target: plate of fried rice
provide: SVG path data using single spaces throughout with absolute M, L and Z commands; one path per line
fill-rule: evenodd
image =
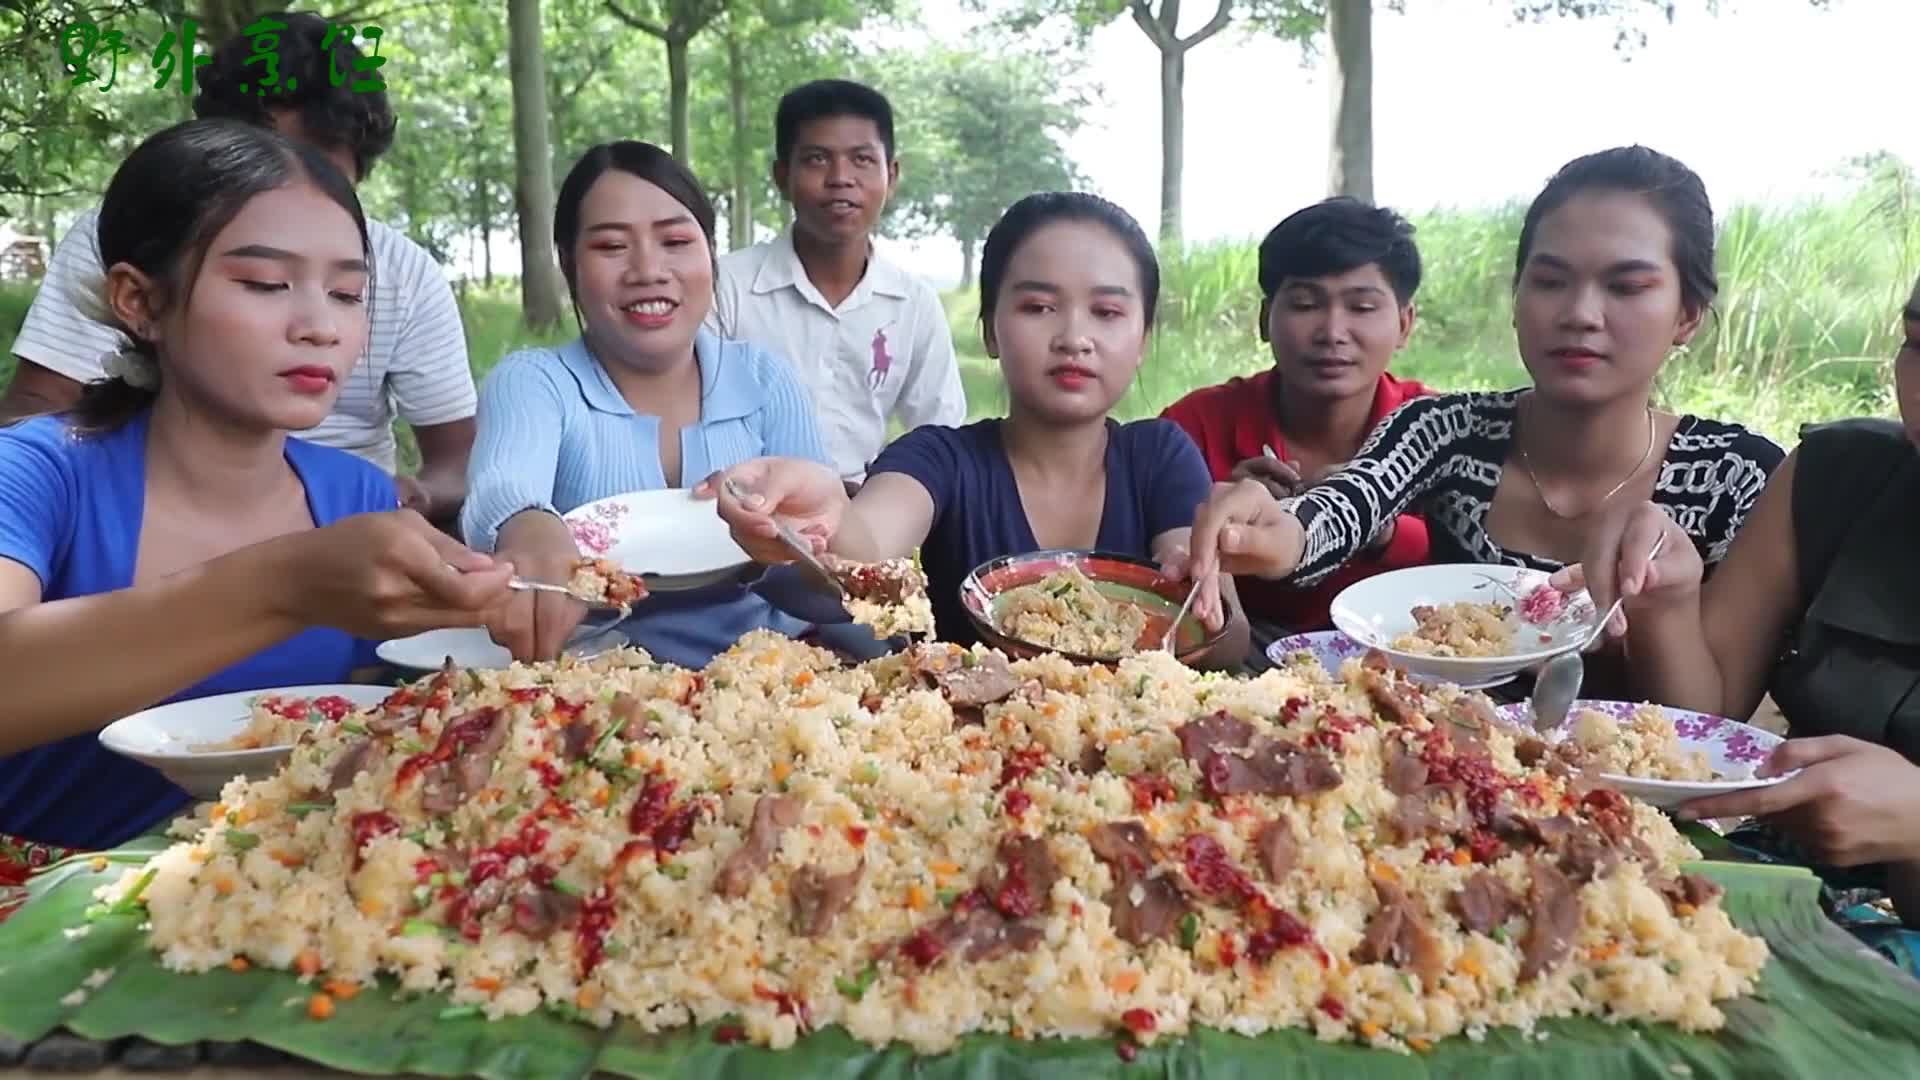
M 1583 699 L 1575 702 L 1561 727 L 1542 738 L 1517 735 L 1517 753 L 1524 762 L 1551 762 L 1592 773 L 1610 786 L 1657 807 L 1672 808 L 1696 799 L 1782 782 L 1794 773 L 1758 778 L 1754 772 L 1784 740 L 1776 734 L 1726 718 L 1657 704 Z M 1528 704 L 1504 705 L 1499 711 L 1503 720 L 1530 733 L 1533 728 Z
M 216 798 L 226 782 L 238 775 L 256 779 L 272 775 L 302 738 L 340 723 L 361 706 L 377 704 L 387 696 L 389 688 L 359 684 L 331 684 L 223 694 L 170 703 L 148 709 L 111 723 L 96 736 L 107 749 L 155 768 L 168 779 L 198 798 Z
M 1548 573 L 1506 565 L 1444 564 L 1406 568 L 1363 579 L 1341 591 L 1331 605 L 1331 619 L 1339 630 L 1362 645 L 1378 649 L 1411 674 L 1463 685 L 1484 687 L 1497 684 L 1581 644 L 1599 618 L 1585 590 L 1565 594 L 1547 584 Z
M 1185 600 L 1191 584 L 1166 578 L 1150 559 L 1110 553 L 1056 549 L 994 559 L 975 569 L 960 585 L 960 601 L 981 639 L 1011 656 L 1024 657 L 1051 652 L 1080 662 L 1109 662 L 1158 648 Z M 1226 630 L 1210 631 L 1191 611 L 1181 620 L 1173 650 L 1184 662 L 1200 655 L 1223 639 Z

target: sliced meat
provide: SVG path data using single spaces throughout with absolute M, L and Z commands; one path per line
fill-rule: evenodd
M 1602 835 L 1611 843 L 1620 844 L 1633 836 L 1633 813 L 1631 805 L 1626 798 L 1617 791 L 1607 788 L 1597 788 L 1582 795 L 1581 807 Z
M 1361 665 L 1363 669 L 1380 672 L 1387 672 L 1392 670 L 1391 663 L 1386 654 L 1377 648 L 1369 648 L 1363 656 Z
M 1536 767 L 1550 755 L 1551 747 L 1545 740 L 1532 736 L 1521 736 L 1515 739 L 1514 752 L 1517 760 L 1524 766 L 1530 768 Z
M 1024 918 L 1046 909 L 1052 887 L 1059 877 L 1059 870 L 1045 839 L 1010 833 L 1002 838 L 997 847 L 997 864 L 982 873 L 978 884 L 994 907 L 1009 918 Z
M 1429 769 L 1419 756 L 1411 752 L 1397 739 L 1389 738 L 1386 742 L 1385 760 L 1383 770 L 1383 783 L 1389 791 L 1397 795 L 1407 795 L 1417 791 L 1426 785 Z
M 1362 673 L 1362 684 L 1370 701 L 1385 718 L 1396 724 L 1407 725 L 1422 717 L 1421 711 L 1405 698 L 1394 684 L 1390 674 L 1370 668 Z
M 864 871 L 865 860 L 863 859 L 850 871 L 832 876 L 812 865 L 804 867 L 792 875 L 789 885 L 794 931 L 806 937 L 817 937 L 827 932 L 838 915 L 850 906 Z
M 1696 909 L 1709 903 L 1720 895 L 1723 890 L 1718 884 L 1710 879 L 1698 874 L 1682 874 L 1659 885 L 1657 890 L 1668 900 L 1670 907 L 1676 908 L 1684 904 Z
M 1084 743 L 1076 764 L 1079 771 L 1087 775 L 1093 775 L 1105 770 L 1106 754 L 1104 748 L 1089 737 Z
M 532 939 L 543 940 L 557 928 L 570 926 L 578 920 L 583 905 L 580 898 L 555 890 L 530 885 L 514 897 L 512 903 L 512 927 Z
M 884 604 L 898 604 L 915 595 L 925 596 L 928 583 L 926 575 L 910 558 L 897 558 L 868 563 L 835 556 L 829 553 L 820 556 L 820 561 L 851 597 Z
M 950 706 L 956 727 L 973 726 L 985 726 L 984 708 L 975 706 Z
M 957 900 L 952 910 L 940 920 L 917 931 L 899 946 L 900 951 L 922 968 L 930 968 L 948 953 L 955 953 L 970 962 L 991 960 L 1011 951 L 1028 951 L 1044 939 L 1044 933 L 1037 927 L 1011 920 L 992 907 L 982 892 L 976 889 Z
M 424 771 L 421 792 L 421 805 L 424 812 L 433 815 L 449 814 L 461 804 L 462 796 L 454 776 L 452 763 L 440 763 Z
M 1444 959 L 1437 939 L 1428 925 L 1425 914 L 1417 908 L 1399 884 L 1375 877 L 1374 884 L 1379 905 L 1364 930 L 1362 940 L 1353 953 L 1353 960 L 1363 963 L 1387 963 L 1418 974 L 1426 990 L 1435 988 L 1444 969 Z
M 1620 862 L 1620 853 L 1602 839 L 1590 833 L 1580 833 L 1570 836 L 1565 842 L 1559 865 L 1573 882 L 1581 884 L 1606 876 Z
M 1271 881 L 1278 883 L 1284 879 L 1292 868 L 1297 858 L 1298 844 L 1289 821 L 1282 815 L 1262 825 L 1254 834 L 1253 844 L 1258 860 Z
M 354 779 L 368 764 L 370 754 L 376 743 L 372 738 L 361 738 L 348 747 L 335 764 L 331 772 L 329 783 L 328 792 L 337 792 L 352 785 Z
M 1224 711 L 1185 723 L 1175 733 L 1181 744 L 1183 756 L 1198 767 L 1204 767 L 1206 759 L 1216 752 L 1227 749 L 1241 749 L 1250 745 L 1255 731 L 1251 724 Z
M 1428 785 L 1413 793 L 1401 796 L 1385 819 L 1386 829 L 1395 843 L 1407 843 L 1430 836 L 1447 835 L 1471 828 L 1471 817 L 1457 787 L 1445 785 Z
M 1536 861 L 1530 865 L 1530 879 L 1526 907 L 1529 925 L 1521 940 L 1522 960 L 1519 976 L 1523 982 L 1549 970 L 1567 957 L 1582 920 L 1581 902 L 1574 885 L 1561 871 L 1547 863 Z
M 1492 828 L 1496 834 L 1510 841 L 1524 841 L 1557 851 L 1578 829 L 1578 823 L 1568 815 L 1561 814 L 1548 818 L 1538 819 L 1497 806 L 1492 815 Z
M 572 761 L 584 760 L 588 755 L 595 741 L 595 733 L 590 723 L 582 719 L 568 724 L 562 731 L 562 749 L 565 760 Z
M 950 645 L 932 644 L 918 647 L 910 654 L 909 667 L 930 688 L 938 689 L 953 707 L 981 707 L 999 702 L 1012 695 L 1022 682 L 1013 674 L 1006 658 L 998 653 L 990 653 L 982 657 Z
M 722 896 L 737 898 L 745 895 L 754 881 L 768 864 L 777 849 L 781 832 L 799 822 L 802 803 L 796 798 L 785 796 L 761 796 L 755 804 L 747 835 L 739 848 L 729 855 L 716 876 L 715 889 Z
M 505 714 L 496 714 L 490 727 L 479 741 L 465 748 L 452 764 L 455 783 L 462 796 L 472 796 L 484 787 L 491 778 L 495 759 L 505 744 L 510 734 L 510 723 Z M 585 727 L 581 723 L 572 727 Z
M 1457 698 L 1448 706 L 1446 717 L 1453 743 L 1460 749 L 1477 754 L 1486 752 L 1485 737 L 1501 723 L 1491 702 L 1481 693 L 1466 693 Z
M 1483 869 L 1475 873 L 1450 899 L 1450 906 L 1468 931 L 1485 934 L 1504 923 L 1512 912 L 1514 898 L 1503 880 L 1491 872 Z
M 1219 751 L 1206 756 L 1200 767 L 1209 792 L 1214 795 L 1253 794 L 1299 796 L 1331 790 L 1341 785 L 1341 775 L 1331 758 L 1318 750 L 1309 750 L 1277 738 L 1263 738 L 1256 741 L 1244 757 L 1232 751 Z
M 620 691 L 611 702 L 609 709 L 613 722 L 621 724 L 621 737 L 629 741 L 641 739 L 650 735 L 644 700 L 630 693 Z
M 1149 876 L 1159 858 L 1154 844 L 1139 820 L 1104 823 L 1091 831 L 1087 838 L 1095 855 L 1110 866 L 1115 883 L 1104 898 L 1116 936 L 1130 944 L 1142 945 L 1151 940 L 1172 938 L 1181 920 L 1191 909 L 1174 876 L 1167 874 Z

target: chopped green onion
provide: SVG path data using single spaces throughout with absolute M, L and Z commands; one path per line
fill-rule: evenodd
M 627 946 L 622 942 L 615 940 L 609 940 L 604 943 L 602 950 L 603 955 L 609 958 L 617 957 L 624 954 Z
M 350 733 L 358 735 L 366 735 L 369 733 L 367 728 L 363 725 L 357 722 L 349 721 L 343 721 L 339 726 L 344 730 Z
M 1195 948 L 1198 941 L 1200 929 L 1200 919 L 1196 912 L 1188 912 L 1181 919 L 1179 923 L 1180 940 L 1183 948 L 1190 951 Z
M 453 871 L 446 876 L 446 882 L 455 887 L 463 887 L 467 881 L 467 874 L 463 871 Z
M 439 872 L 431 874 L 426 884 L 431 888 L 437 889 L 445 885 L 447 881 L 446 874 Z
M 129 891 L 109 908 L 109 913 L 118 914 L 130 912 L 140 903 L 141 896 L 157 875 L 157 868 L 149 868 L 137 879 Z
M 659 865 L 659 871 L 675 881 L 684 880 L 688 874 L 688 869 L 684 864 L 670 862 Z
M 762 966 L 768 971 L 776 975 L 785 975 L 785 963 L 783 959 L 777 957 L 765 962 Z
M 330 802 L 298 802 L 289 804 L 286 809 L 289 814 L 296 817 L 303 817 L 309 813 L 331 811 L 335 805 Z
M 416 905 L 423 908 L 431 902 L 432 890 L 428 884 L 415 885 L 412 895 Z
M 1151 681 L 1151 676 L 1144 674 L 1139 678 L 1135 688 L 1135 693 L 1136 697 L 1144 697 L 1147 691 Z
M 1356 828 L 1366 825 L 1366 819 L 1355 809 L 1350 805 L 1345 808 L 1344 824 L 1348 828 Z
M 476 1016 L 481 1014 L 480 1006 L 469 1004 L 453 1006 L 443 1009 L 437 1014 L 437 1018 L 442 1021 L 460 1019 Z
M 246 851 L 258 846 L 261 841 L 257 834 L 232 828 L 227 828 L 224 834 L 227 845 L 237 851 Z
M 880 772 L 878 764 L 870 760 L 856 766 L 852 773 L 852 778 L 857 782 L 869 784 L 876 783 L 880 778 Z
M 1497 942 L 1505 945 L 1509 939 L 1508 931 L 1504 925 L 1499 925 L 1494 927 L 1490 933 L 1490 937 Z
M 623 725 L 617 723 L 610 723 L 606 731 L 602 733 L 596 741 L 592 749 L 587 756 L 587 761 L 594 761 L 610 741 L 620 730 Z
M 879 972 L 876 966 L 870 965 L 851 979 L 840 977 L 835 977 L 835 986 L 845 996 L 855 1002 L 859 1002 L 867 990 L 878 977 Z
M 428 748 L 422 744 L 412 739 L 400 739 L 397 744 L 400 749 L 409 753 L 425 753 Z
M 550 884 L 554 890 L 571 896 L 582 897 L 586 895 L 584 890 L 580 887 L 564 880 L 556 879 Z
M 963 668 L 972 668 L 976 666 L 977 659 L 972 652 L 966 652 L 962 654 L 961 660 Z
M 1418 993 L 1419 989 L 1419 985 L 1411 974 L 1401 973 L 1400 980 L 1403 986 L 1411 993 Z
M 409 840 L 423 847 L 428 846 L 427 836 L 428 832 L 428 828 L 421 828 L 404 834 L 404 838 Z
M 1663 966 L 1669 975 L 1680 975 L 1682 968 L 1681 963 L 1677 960 L 1670 959 L 1665 962 Z
M 413 937 L 437 936 L 442 933 L 443 927 L 430 921 L 418 919 L 409 919 L 403 924 L 402 936 Z
M 462 955 L 467 951 L 468 947 L 464 942 L 455 941 L 448 944 L 445 949 L 446 953 L 449 958 L 455 958 Z
M 951 907 L 960 894 L 960 890 L 953 888 L 943 888 L 936 891 L 936 897 L 941 905 L 945 907 Z

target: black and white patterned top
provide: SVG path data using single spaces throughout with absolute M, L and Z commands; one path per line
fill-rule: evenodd
M 1512 444 L 1519 400 L 1526 390 L 1421 397 L 1409 401 L 1382 420 L 1350 463 L 1304 493 L 1281 502 L 1305 526 L 1306 540 L 1300 564 L 1286 582 L 1309 587 L 1357 555 L 1386 521 L 1403 512 L 1420 512 L 1431 528 L 1431 560 L 1436 563 L 1500 563 L 1551 571 L 1563 565 L 1552 559 L 1501 548 L 1487 533 L 1486 520 Z M 1772 441 L 1739 425 L 1684 415 L 1666 447 L 1653 496 L 1693 540 L 1709 568 L 1720 560 L 1786 452 Z

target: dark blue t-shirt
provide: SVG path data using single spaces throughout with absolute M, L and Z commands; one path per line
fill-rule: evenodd
M 40 417 L 0 430 L 0 555 L 32 570 L 42 582 L 42 600 L 48 602 L 124 589 L 132 584 L 144 508 L 148 412 L 113 432 L 77 438 L 60 417 Z M 151 768 L 106 751 L 90 733 L 0 758 L 0 832 L 63 846 L 98 849 L 126 841 L 181 810 L 190 797 Z M 173 701 L 257 689 L 344 682 L 352 669 L 376 663 L 372 644 L 331 629 L 312 629 L 256 654 L 167 699 Z M 357 513 L 396 509 L 399 500 L 391 478 L 369 463 L 341 451 L 288 438 L 284 455 L 304 486 L 315 525 L 323 526 Z M 100 678 L 112 678 L 114 657 L 99 657 Z
M 934 519 L 921 553 L 940 639 L 969 645 L 978 639 L 959 602 L 959 585 L 973 569 L 992 559 L 1039 550 L 1001 439 L 1002 420 L 990 419 L 959 427 L 923 426 L 884 448 L 868 474 L 899 473 L 917 480 L 934 499 Z M 1109 419 L 1105 460 L 1106 492 L 1096 549 L 1151 558 L 1153 538 L 1167 531 L 1191 526 L 1196 509 L 1210 493 L 1211 477 L 1198 449 L 1181 427 L 1161 418 L 1122 424 Z

